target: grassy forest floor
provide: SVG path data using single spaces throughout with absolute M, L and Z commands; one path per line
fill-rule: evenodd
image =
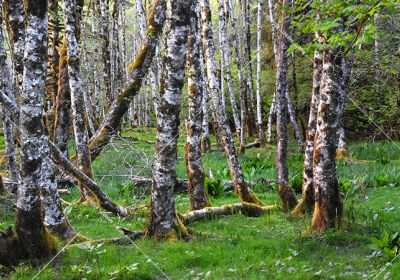
M 338 174 L 342 191 L 346 194 L 345 212 L 346 228 L 321 235 L 312 234 L 308 230 L 310 218 L 296 218 L 277 210 L 257 218 L 249 218 L 240 214 L 192 223 L 188 226 L 196 233 L 191 240 L 172 243 L 158 242 L 147 239 L 132 242 L 127 245 L 104 245 L 82 246 L 70 245 L 52 262 L 47 267 L 33 268 L 27 263 L 20 265 L 9 277 L 13 279 L 61 279 L 250 279 L 375 279 L 381 268 L 393 259 L 394 253 L 390 235 L 400 230 L 400 144 L 384 142 L 372 143 L 354 143 L 349 147 L 350 160 L 339 160 L 338 165 Z M 93 164 L 97 181 L 113 200 L 127 206 L 143 206 L 131 219 L 121 219 L 92 206 L 69 204 L 65 210 L 72 225 L 79 233 L 93 239 L 113 238 L 122 235 L 115 227 L 120 226 L 140 231 L 145 227 L 147 211 L 145 206 L 149 201 L 149 190 L 135 188 L 131 181 L 132 176 L 150 177 L 154 145 L 137 139 L 155 141 L 154 129 L 144 128 L 124 133 L 123 139 L 113 141 L 106 150 Z M 229 180 L 227 165 L 223 153 L 215 151 L 204 156 L 205 172 L 221 180 L 208 180 L 207 185 L 213 206 L 239 201 L 233 192 L 224 192 L 224 180 Z M 256 148 L 248 149 L 241 159 L 246 177 L 251 180 L 259 178 L 274 179 L 274 146 L 262 149 Z M 289 166 L 291 182 L 299 194 L 301 189 L 302 156 L 294 144 L 290 147 Z M 266 204 L 279 204 L 276 186 L 272 184 L 256 184 L 253 188 Z M 400 259 L 396 258 L 376 279 L 400 279 Z M 0 230 L 15 222 L 15 210 L 0 204 Z M 186 139 L 180 137 L 177 173 L 179 178 L 186 178 L 182 145 Z M 188 200 L 185 194 L 176 196 L 176 207 L 181 213 L 188 210 Z M 79 197 L 78 188 L 71 188 L 72 195 L 63 195 L 63 199 L 71 204 Z M 0 150 L 4 146 L 0 140 Z

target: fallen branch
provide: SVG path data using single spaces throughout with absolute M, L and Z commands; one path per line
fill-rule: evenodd
M 260 143 L 259 141 L 255 141 L 255 142 L 250 143 L 246 145 L 245 146 L 246 149 L 255 147 L 258 148 L 260 147 Z
M 51 150 L 54 162 L 62 168 L 64 172 L 68 173 L 81 183 L 95 195 L 99 202 L 101 207 L 106 210 L 124 217 L 128 215 L 127 209 L 117 204 L 110 200 L 107 196 L 96 183 L 89 177 L 81 171 L 70 161 L 65 157 L 59 149 L 53 142 L 49 141 L 49 146 Z
M 181 220 L 185 225 L 195 221 L 206 219 L 212 219 L 217 216 L 223 216 L 236 214 L 240 212 L 247 216 L 258 217 L 264 213 L 279 208 L 276 205 L 272 206 L 259 206 L 255 204 L 249 203 L 236 203 L 232 204 L 214 207 L 207 207 L 200 210 L 191 211 L 186 214 L 180 216 Z

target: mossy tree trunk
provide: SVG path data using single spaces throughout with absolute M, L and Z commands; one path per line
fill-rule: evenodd
M 276 158 L 277 180 L 279 187 L 279 193 L 282 203 L 282 208 L 287 211 L 293 209 L 297 204 L 297 199 L 294 190 L 289 185 L 289 176 L 287 164 L 288 134 L 288 105 L 286 93 L 287 87 L 287 70 L 288 66 L 287 55 L 287 51 L 289 43 L 287 36 L 289 28 L 289 17 L 285 11 L 282 14 L 282 18 L 280 28 L 278 55 L 277 60 L 276 101 L 276 108 L 277 120 L 276 124 L 277 128 L 277 151 Z M 284 9 L 290 5 L 291 0 L 283 0 L 283 7 Z
M 315 51 L 314 55 L 313 64 L 313 77 L 312 92 L 308 124 L 306 135 L 305 149 L 303 170 L 302 191 L 302 202 L 296 207 L 295 214 L 302 214 L 306 213 L 311 214 L 313 210 L 315 202 L 315 193 L 313 183 L 313 165 L 314 145 L 314 141 L 316 132 L 318 107 L 320 96 L 320 86 L 322 70 L 322 59 L 320 51 Z
M 186 55 L 186 48 L 190 18 L 189 12 L 192 8 L 193 1 L 181 0 L 171 1 L 171 15 L 168 21 L 168 26 L 169 30 L 166 41 L 166 56 L 167 54 L 166 67 L 165 84 L 161 85 L 160 96 L 160 103 L 157 118 L 156 153 L 154 163 L 151 201 L 150 220 L 147 229 L 147 235 L 153 236 L 159 239 L 175 239 L 183 233 L 175 211 L 174 194 L 174 188 L 176 180 L 177 140 L 179 136 L 180 110 L 184 79 Z
M 201 0 L 202 34 L 203 32 L 203 46 L 205 55 L 208 80 L 210 90 L 214 106 L 215 114 L 215 118 L 218 124 L 218 129 L 223 142 L 223 146 L 228 162 L 231 174 L 232 174 L 236 192 L 237 192 L 242 201 L 257 204 L 262 204 L 262 203 L 249 188 L 244 178 L 243 172 L 237 157 L 231 131 L 227 121 L 227 117 L 225 112 L 223 109 L 221 97 L 219 90 L 217 75 L 215 53 L 211 21 L 211 12 L 209 0 Z
M 45 134 L 43 119 L 43 104 L 45 91 L 45 87 L 47 48 L 47 0 L 27 0 L 25 6 L 27 19 L 24 60 L 24 70 L 21 99 L 20 125 L 21 131 L 21 183 L 17 203 L 17 219 L 16 224 L 19 246 L 23 253 L 23 257 L 30 259 L 35 263 L 47 259 L 55 253 L 55 247 L 45 228 L 42 215 L 43 211 L 42 206 L 42 202 L 40 197 L 42 178 L 42 166 L 48 150 L 48 138 Z
M 323 66 L 320 93 L 320 99 L 318 107 L 316 134 L 314 144 L 314 166 L 313 170 L 315 194 L 315 207 L 312 222 L 312 228 L 319 232 L 325 232 L 328 228 L 333 228 L 341 221 L 342 207 L 339 195 L 339 189 L 336 171 L 336 155 L 338 123 L 338 112 L 340 104 L 340 87 L 342 55 L 340 48 L 333 48 L 323 52 Z
M 124 116 L 128 109 L 133 97 L 139 93 L 142 83 L 148 72 L 153 59 L 160 34 L 161 34 L 165 19 L 166 7 L 166 0 L 155 0 L 150 8 L 147 21 L 148 21 L 148 29 L 140 50 L 134 62 L 128 66 L 129 75 L 126 84 L 120 93 L 115 97 L 107 114 L 106 115 L 104 120 L 95 134 L 91 138 L 89 142 L 89 146 L 91 153 L 92 159 L 94 159 L 108 143 L 112 135 L 117 131 Z
M 189 114 L 186 126 L 187 134 L 187 138 L 185 146 L 185 153 L 184 155 L 188 178 L 188 187 L 190 210 L 197 210 L 205 207 L 210 206 L 205 189 L 204 180 L 205 178 L 201 154 L 201 138 L 202 134 L 203 104 L 204 93 L 205 89 L 201 74 L 200 61 L 201 44 L 200 25 L 200 7 L 198 1 L 194 2 L 190 16 L 190 25 L 188 41 L 187 59 L 188 73 Z
M 91 160 L 88 145 L 88 135 L 85 123 L 84 98 L 82 76 L 80 68 L 80 62 L 78 48 L 78 32 L 77 28 L 78 24 L 77 20 L 80 16 L 81 9 L 79 9 L 78 0 L 63 0 L 63 11 L 64 17 L 65 35 L 67 42 L 68 69 L 69 85 L 71 96 L 71 101 L 73 117 L 73 123 L 75 140 L 77 155 L 77 163 L 81 171 L 91 178 L 93 177 L 91 166 Z M 81 200 L 84 201 L 89 200 L 92 195 L 85 187 L 82 183 L 78 183 L 81 191 Z

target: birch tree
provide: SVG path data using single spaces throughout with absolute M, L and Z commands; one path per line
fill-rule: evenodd
M 322 71 L 322 57 L 320 51 L 315 51 L 313 62 L 313 79 L 311 100 L 307 131 L 306 134 L 307 135 L 305 145 L 304 164 L 303 168 L 302 191 L 302 201 L 296 207 L 294 214 L 298 215 L 306 212 L 311 214 L 314 207 L 315 200 L 314 196 L 315 192 L 313 182 L 313 168 L 314 142 L 317 126 L 317 115 L 320 96 L 320 86 Z
M 289 27 L 289 17 L 284 10 L 282 17 L 280 28 L 278 55 L 277 60 L 276 101 L 277 99 L 276 108 L 277 120 L 276 124 L 277 128 L 277 150 L 276 159 L 277 179 L 279 186 L 279 195 L 282 202 L 282 206 L 284 210 L 292 210 L 297 204 L 297 199 L 294 191 L 289 185 L 289 177 L 287 163 L 288 129 L 288 122 L 287 118 L 288 114 L 288 107 L 286 91 L 287 89 L 287 51 L 289 43 L 287 36 Z M 284 9 L 291 4 L 291 0 L 284 0 L 283 4 Z
M 128 110 L 130 104 L 134 96 L 138 94 L 142 84 L 143 80 L 146 76 L 149 70 L 152 60 L 154 56 L 159 37 L 161 33 L 165 18 L 166 6 L 166 0 L 155 0 L 150 8 L 147 20 L 148 26 L 145 38 L 141 45 L 141 48 L 134 62 L 128 66 L 129 75 L 127 82 L 123 88 L 114 99 L 112 104 L 103 121 L 95 133 L 91 138 L 89 142 L 89 146 L 91 153 L 92 159 L 96 157 L 101 151 L 105 145 L 109 142 L 110 138 L 118 128 L 125 114 Z
M 201 148 L 203 109 L 203 100 L 205 91 L 201 69 L 200 57 L 201 47 L 200 22 L 200 7 L 198 1 L 194 1 L 190 18 L 190 24 L 188 40 L 187 60 L 188 74 L 189 113 L 186 127 L 187 133 L 187 138 L 185 146 L 185 153 L 184 155 L 188 179 L 188 187 L 190 210 L 198 210 L 210 206 L 205 189 L 204 181 L 205 177 L 203 167 L 200 146 Z
M 338 121 L 337 115 L 339 108 L 341 69 L 342 57 L 341 48 L 332 48 L 323 52 L 322 72 L 320 94 L 320 99 L 318 108 L 316 133 L 314 143 L 314 158 L 313 181 L 315 192 L 315 208 L 312 222 L 312 226 L 316 231 L 323 232 L 329 228 L 333 228 L 340 222 L 342 213 L 342 207 L 339 196 L 339 189 L 336 171 L 336 156 Z
M 158 239 L 165 239 L 173 240 L 180 236 L 187 235 L 187 231 L 178 221 L 175 209 L 174 198 L 174 188 L 176 180 L 177 139 L 179 135 L 179 119 L 183 85 L 184 81 L 184 68 L 186 60 L 186 46 L 190 21 L 190 13 L 187 12 L 192 8 L 193 1 L 179 0 L 175 1 L 171 1 L 171 14 L 168 20 L 169 31 L 167 36 L 166 45 L 167 46 L 166 53 L 167 58 L 166 65 L 165 85 L 161 85 L 160 98 L 160 102 L 158 110 L 157 121 L 156 150 L 153 173 L 153 182 L 151 200 L 150 220 L 147 229 L 147 234 Z
M 3 108 L 2 116 L 7 156 L 8 166 L 8 175 L 11 182 L 9 189 L 12 193 L 16 194 L 19 182 L 19 170 L 17 165 L 16 152 L 14 141 L 14 127 L 13 123 L 18 121 L 14 118 Z M 0 13 L 0 78 L 0 88 L 11 101 L 11 102 L 15 102 L 15 97 L 13 88 L 13 81 L 12 81 L 10 68 L 8 67 L 7 60 L 7 55 L 6 51 L 4 47 L 4 41 L 3 20 L 2 13 Z M 2 3 L 0 3 L 0 11 L 2 11 Z
M 262 1 L 258 0 L 257 5 L 257 81 L 256 85 L 257 93 L 256 91 L 257 109 L 257 126 L 258 136 L 260 143 L 260 147 L 265 147 L 265 136 L 262 119 L 262 107 L 261 88 L 262 60 L 261 62 L 262 56 Z
M 40 197 L 40 190 L 42 166 L 48 149 L 48 138 L 45 134 L 43 120 L 43 106 L 45 87 L 47 47 L 47 0 L 26 1 L 26 10 L 27 20 L 25 46 L 20 118 L 21 138 L 21 183 L 17 203 L 17 220 L 16 225 L 19 245 L 25 256 L 35 262 L 48 258 L 55 253 L 55 247 L 48 235 L 45 228 L 42 217 L 42 203 Z
M 215 50 L 211 21 L 211 12 L 209 0 L 201 0 L 201 13 L 202 23 L 203 43 L 209 87 L 215 112 L 215 117 L 218 124 L 218 130 L 222 139 L 225 153 L 233 179 L 235 190 L 242 201 L 258 204 L 262 204 L 262 203 L 249 188 L 245 180 L 242 169 L 237 157 L 231 131 L 227 121 L 226 113 L 223 109 L 221 97 L 219 90 L 216 67 Z
M 80 170 L 90 177 L 93 177 L 91 166 L 91 160 L 88 145 L 88 135 L 85 124 L 84 102 L 82 76 L 80 69 L 80 62 L 78 50 L 78 43 L 77 18 L 79 17 L 80 9 L 77 9 L 77 0 L 63 0 L 63 8 L 65 32 L 67 43 L 68 67 L 69 85 L 71 96 L 71 101 L 73 117 L 73 123 L 77 155 L 77 163 Z M 90 194 L 84 186 L 80 183 L 81 195 L 81 199 L 84 201 L 89 199 Z

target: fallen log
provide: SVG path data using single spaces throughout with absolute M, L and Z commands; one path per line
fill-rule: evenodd
M 121 216 L 125 217 L 129 214 L 125 207 L 118 205 L 111 200 L 107 196 L 96 183 L 96 182 L 81 171 L 70 161 L 67 159 L 53 142 L 49 141 L 49 147 L 50 147 L 53 159 L 56 164 L 63 169 L 63 171 L 69 174 L 84 185 L 88 189 L 94 194 L 96 198 L 99 202 L 100 206 L 106 210 Z
M 255 142 L 250 143 L 246 145 L 245 146 L 246 149 L 255 147 L 258 148 L 260 147 L 260 143 L 259 141 L 255 141 Z
M 240 212 L 247 216 L 254 217 L 258 217 L 263 214 L 267 212 L 279 208 L 275 205 L 271 206 L 259 206 L 255 204 L 249 203 L 236 203 L 232 204 L 214 207 L 208 207 L 198 210 L 191 211 L 187 213 L 179 216 L 181 220 L 185 225 L 195 221 L 206 219 L 212 219 L 218 216 L 224 216 L 236 214 Z

